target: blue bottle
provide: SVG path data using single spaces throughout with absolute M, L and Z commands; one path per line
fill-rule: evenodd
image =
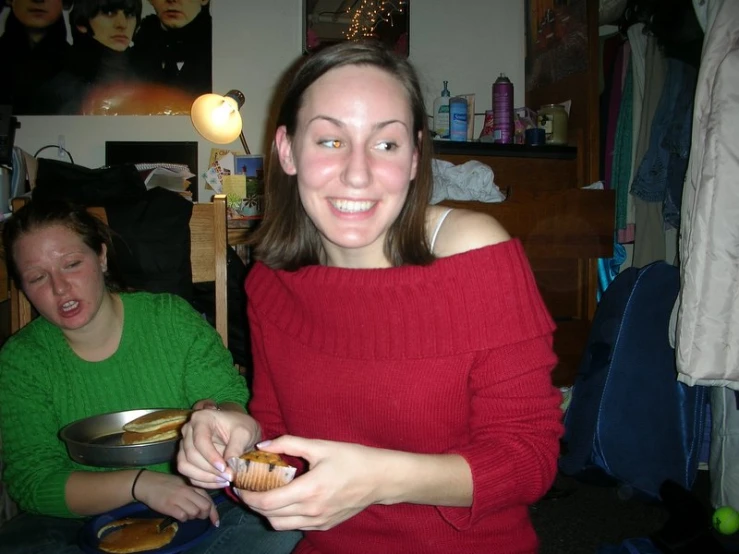
M 467 103 L 465 98 L 461 97 L 452 97 L 449 102 L 450 134 L 450 140 L 453 141 L 465 142 L 467 139 Z

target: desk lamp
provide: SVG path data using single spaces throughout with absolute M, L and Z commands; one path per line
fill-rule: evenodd
M 223 96 L 212 93 L 201 95 L 193 102 L 190 113 L 192 123 L 199 134 L 209 141 L 218 144 L 224 144 L 229 143 L 239 138 L 246 154 L 250 154 L 250 150 L 247 144 L 242 128 L 242 119 L 238 111 L 245 102 L 245 97 L 243 93 L 237 90 L 230 90 Z

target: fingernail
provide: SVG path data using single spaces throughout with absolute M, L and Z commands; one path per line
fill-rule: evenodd
M 218 483 L 222 485 L 227 485 L 231 482 L 230 481 L 225 475 L 218 479 Z
M 214 464 L 214 466 L 219 472 L 223 473 L 225 470 L 225 466 L 223 463 L 219 462 L 218 462 Z
M 256 445 L 259 448 L 263 448 L 261 447 L 269 446 L 272 442 L 272 440 L 266 440 L 261 442 Z
M 214 525 L 215 525 L 216 528 L 219 528 L 220 526 L 220 520 L 217 520 Z

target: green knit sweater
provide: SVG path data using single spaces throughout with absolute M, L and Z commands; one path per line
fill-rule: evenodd
M 73 471 L 108 471 L 112 469 L 80 465 L 70 459 L 64 444 L 58 437 L 59 430 L 68 423 L 93 415 L 123 410 L 172 407 L 187 408 L 203 398 L 246 405 L 248 391 L 219 335 L 206 321 L 181 298 L 167 294 L 137 293 L 121 293 L 124 309 L 123 333 L 117 352 L 101 362 L 85 362 L 74 353 L 58 328 L 42 318 L 38 318 L 9 339 L 0 352 L 0 434 L 5 465 L 4 479 L 11 495 L 23 510 L 51 516 L 76 517 L 66 506 L 64 485 Z M 167 463 L 149 468 L 160 471 L 173 471 Z

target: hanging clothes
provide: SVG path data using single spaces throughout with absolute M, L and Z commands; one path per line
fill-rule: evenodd
M 692 102 L 697 71 L 691 66 L 677 59 L 667 58 L 665 79 L 659 101 L 651 125 L 649 144 L 632 184 L 631 192 L 647 202 L 663 202 L 667 191 L 669 169 L 672 152 L 684 153 L 686 158 L 690 143 L 689 133 L 685 130 L 690 128 L 690 120 L 692 116 Z M 682 176 L 680 180 L 682 186 Z
M 674 261 L 677 239 L 676 227 L 679 223 L 679 206 L 683 175 L 687 166 L 687 145 L 671 140 L 669 133 L 683 134 L 689 141 L 689 132 L 685 132 L 685 120 L 690 121 L 692 102 L 690 95 L 676 92 L 683 90 L 684 65 L 694 69 L 699 65 L 703 33 L 690 0 L 628 0 L 619 25 L 621 32 L 626 33 L 633 51 L 632 58 L 633 97 L 632 106 L 633 129 L 632 150 L 632 192 L 626 196 L 626 225 L 621 212 L 618 219 L 619 243 L 633 242 L 631 264 L 640 267 L 657 260 Z M 668 60 L 673 60 L 676 67 L 668 73 Z M 675 115 L 679 106 L 680 115 Z
M 678 299 L 676 338 L 676 354 L 679 379 L 687 384 L 720 385 L 739 390 L 739 251 L 739 111 L 739 97 L 736 92 L 736 84 L 739 80 L 739 3 L 734 0 L 709 0 L 706 33 L 695 96 L 692 135 L 689 164 L 682 200 L 680 253 L 682 286 Z
M 667 260 L 666 228 L 679 226 L 679 205 L 687 164 L 693 106 L 693 99 L 697 71 L 692 65 L 676 58 L 665 58 L 665 77 L 658 103 L 652 120 L 648 147 L 636 173 L 630 192 L 635 195 L 636 219 L 636 232 L 634 254 L 634 266 L 641 267 L 657 260 Z
M 627 219 L 628 215 L 629 189 L 632 169 L 633 133 L 633 114 L 634 92 L 633 65 L 629 49 L 628 62 L 624 83 L 624 89 L 622 94 L 616 127 L 616 134 L 614 140 L 614 150 L 611 168 L 610 185 L 616 192 L 616 224 L 617 240 L 620 244 L 632 242 L 634 237 L 633 230 L 633 224 L 629 230 Z
M 647 36 L 644 48 L 644 62 L 645 68 L 643 93 L 638 125 L 634 132 L 636 140 L 634 146 L 632 178 L 636 178 L 638 169 L 647 153 L 652 135 L 653 123 L 666 78 L 666 61 L 660 50 L 658 40 L 653 36 Z M 662 218 L 661 207 L 651 206 L 635 195 L 629 193 L 629 222 L 634 223 L 634 249 L 632 265 L 636 267 L 642 267 L 652 262 L 665 259 L 664 232 L 661 224 Z
M 614 59 L 604 80 L 605 87 L 601 94 L 601 133 L 600 137 L 601 143 L 601 173 L 600 177 L 604 184 L 604 189 L 609 190 L 613 188 L 611 181 L 613 160 L 615 153 L 615 138 L 617 133 L 619 114 L 626 75 L 624 68 L 627 62 L 630 49 L 627 42 L 619 35 L 606 39 L 606 43 L 610 48 L 615 48 Z M 603 64 L 606 63 L 604 46 L 604 57 Z

